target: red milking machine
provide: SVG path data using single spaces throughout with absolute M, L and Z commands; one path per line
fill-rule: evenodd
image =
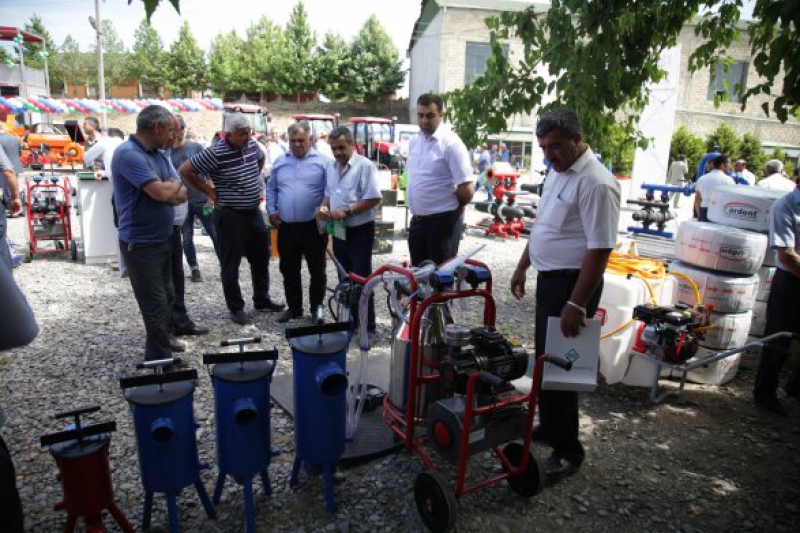
M 75 259 L 75 251 L 70 249 L 74 246 L 72 238 L 70 203 L 71 188 L 69 178 L 52 174 L 46 178 L 43 173 L 26 179 L 26 217 L 28 228 L 28 239 L 24 252 L 24 261 L 30 261 L 34 255 L 71 252 Z M 45 246 L 48 241 L 53 246 Z

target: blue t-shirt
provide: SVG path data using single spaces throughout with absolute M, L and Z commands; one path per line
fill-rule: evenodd
M 179 180 L 171 163 L 166 155 L 158 150 L 148 151 L 135 136 L 131 135 L 128 141 L 122 143 L 115 151 L 112 160 L 112 169 L 115 200 L 119 217 L 118 231 L 120 240 L 129 243 L 151 243 L 164 242 L 172 236 L 174 214 L 172 205 L 154 200 L 143 189 L 154 180 L 166 181 L 172 179 Z
M 170 158 L 174 167 L 177 171 L 184 162 L 199 153 L 203 151 L 203 146 L 195 142 L 189 141 L 180 146 L 171 148 Z M 191 204 L 203 206 L 207 203 L 207 197 L 202 193 L 187 185 L 188 196 L 188 200 Z M 200 176 L 205 181 L 208 177 L 204 174 Z

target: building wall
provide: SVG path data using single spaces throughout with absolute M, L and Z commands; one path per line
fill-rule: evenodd
M 693 51 L 704 42 L 703 38 L 694 34 L 695 25 L 686 25 L 678 38 L 682 49 L 680 83 L 676 116 L 676 127 L 683 125 L 697 135 L 704 136 L 714 130 L 722 123 L 727 123 L 739 134 L 750 133 L 768 147 L 775 144 L 800 146 L 800 124 L 792 117 L 784 125 L 772 115 L 768 117 L 760 106 L 767 101 L 771 105 L 774 97 L 759 95 L 749 99 L 745 110 L 741 109 L 741 103 L 723 102 L 716 108 L 713 101 L 708 99 L 708 90 L 711 79 L 711 69 L 705 69 L 692 73 L 688 70 L 689 58 Z M 752 61 L 749 39 L 746 32 L 742 30 L 742 39 L 730 47 L 730 55 L 735 60 L 748 62 L 746 83 L 748 88 L 764 81 L 756 73 Z
M 409 77 L 409 109 L 410 117 L 416 117 L 416 100 L 422 94 L 432 91 L 441 92 L 439 69 L 441 42 L 441 35 L 443 31 L 443 12 L 439 11 L 416 42 L 410 53 L 410 61 L 411 69 Z

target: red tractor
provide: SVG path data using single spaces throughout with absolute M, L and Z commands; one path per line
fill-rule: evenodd
M 402 167 L 403 162 L 397 145 L 394 141 L 394 132 L 396 119 L 389 119 L 374 117 L 353 117 L 347 126 L 352 132 L 358 153 L 374 161 L 380 166 L 396 169 Z
M 225 137 L 225 126 L 230 117 L 235 114 L 241 114 L 249 120 L 253 135 L 254 140 L 267 135 L 268 128 L 268 124 L 271 120 L 271 116 L 267 110 L 259 105 L 239 102 L 223 103 L 223 115 L 222 128 L 213 136 L 212 145 L 220 139 Z
M 334 115 L 326 114 L 296 114 L 291 116 L 296 122 L 305 121 L 311 126 L 311 136 L 314 141 L 323 133 L 329 133 L 331 130 L 339 125 L 339 115 L 338 113 Z

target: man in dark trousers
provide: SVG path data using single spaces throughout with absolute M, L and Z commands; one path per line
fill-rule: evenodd
M 775 202 L 769 211 L 770 221 L 769 241 L 777 256 L 776 264 L 777 268 L 771 285 L 767 308 L 767 317 L 764 336 L 784 331 L 788 331 L 796 335 L 800 334 L 800 316 L 797 303 L 800 299 L 800 222 L 800 177 L 795 176 L 796 188 L 787 195 Z M 786 360 L 792 339 L 784 339 L 771 343 L 763 348 L 754 389 L 754 400 L 759 407 L 783 416 L 789 416 L 786 407 L 777 397 L 779 374 Z M 787 376 L 784 388 L 787 395 L 793 397 L 800 397 L 800 369 L 796 369 Z
M 305 257 L 310 276 L 309 299 L 311 313 L 323 303 L 326 287 L 325 257 L 328 238 L 327 233 L 320 233 L 316 220 L 316 211 L 322 203 L 328 176 L 334 172 L 332 160 L 319 154 L 311 145 L 311 129 L 307 122 L 301 121 L 288 128 L 290 150 L 275 162 L 267 186 L 266 205 L 272 225 L 278 227 L 278 249 L 280 256 L 280 270 L 283 276 L 288 309 L 277 321 L 283 323 L 303 316 L 301 266 Z
M 253 303 L 256 311 L 281 311 L 285 305 L 271 299 L 269 293 L 269 256 L 268 231 L 260 209 L 262 185 L 261 171 L 263 167 L 264 157 L 262 151 L 252 139 L 250 123 L 243 114 L 235 114 L 228 118 L 225 123 L 226 133 L 225 137 L 184 163 L 179 170 L 181 177 L 192 187 L 206 195 L 214 205 L 214 222 L 219 242 L 222 280 L 225 299 L 233 322 L 242 325 L 250 323 L 250 317 L 245 311 L 239 283 L 239 269 L 242 257 L 246 257 L 250 265 L 253 288 Z M 208 175 L 214 186 L 203 180 L 201 174 Z
M 355 152 L 352 133 L 345 127 L 336 127 L 328 136 L 331 149 L 336 162 L 333 173 L 329 176 L 319 218 L 324 221 L 337 221 L 345 226 L 344 238 L 335 234 L 333 241 L 333 250 L 336 258 L 346 271 L 362 276 L 367 276 L 372 273 L 372 251 L 375 234 L 375 209 L 382 199 L 377 180 L 377 168 L 373 162 Z M 369 332 L 376 330 L 374 302 L 370 297 L 367 327 Z M 351 312 L 358 325 L 358 304 L 356 301 Z
M 407 165 L 409 179 L 408 192 L 408 204 L 413 215 L 409 226 L 408 241 L 411 263 L 416 266 L 427 259 L 439 264 L 457 255 L 463 220 L 463 209 L 471 200 L 474 194 L 473 175 L 470 155 L 464 144 L 450 126 L 442 122 L 444 108 L 441 97 L 433 94 L 422 94 L 417 101 L 417 120 L 421 133 L 411 141 Z
M 151 105 L 144 108 L 137 117 L 137 132 L 116 148 L 112 161 L 112 179 L 119 220 L 118 232 L 120 249 L 128 270 L 129 278 L 144 321 L 146 332 L 145 360 L 156 360 L 171 357 L 173 348 L 170 338 L 170 319 L 175 299 L 171 263 L 174 206 L 187 201 L 187 191 L 178 178 L 172 165 L 164 151 L 171 146 L 175 132 L 172 112 L 158 105 Z
M 538 142 L 552 168 L 548 174 L 537 213 L 537 221 L 532 227 L 528 244 L 510 281 L 511 292 L 519 300 L 525 295 L 526 272 L 531 265 L 537 270 L 535 328 L 535 347 L 537 358 L 545 353 L 548 317 L 560 317 L 562 333 L 568 337 L 577 336 L 586 318 L 593 317 L 601 297 L 603 276 L 611 251 L 615 247 L 620 210 L 620 187 L 614 176 L 600 163 L 584 140 L 579 119 L 572 110 L 555 109 L 540 118 L 536 128 Z M 534 439 L 547 441 L 554 450 L 545 465 L 547 473 L 555 480 L 578 470 L 586 455 L 579 439 L 579 412 L 577 391 L 540 391 L 539 402 L 540 425 L 534 428 Z

